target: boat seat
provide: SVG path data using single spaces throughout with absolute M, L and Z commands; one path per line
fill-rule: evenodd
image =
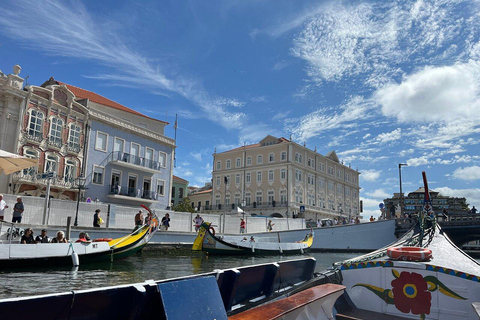
M 256 320 L 260 319 L 264 320 L 287 319 L 303 319 L 302 314 L 314 315 L 314 319 L 321 319 L 320 314 L 324 314 L 329 318 L 333 319 L 333 307 L 336 300 L 339 296 L 343 294 L 345 287 L 341 285 L 333 284 L 325 284 L 309 288 L 304 290 L 291 296 L 278 300 L 273 301 L 268 303 L 236 314 L 229 317 L 228 320 Z
M 161 283 L 157 284 L 161 300 L 161 306 L 156 319 L 163 320 L 192 320 L 205 319 L 228 320 L 227 316 L 217 283 L 215 276 L 209 276 L 205 277 L 201 277 Z

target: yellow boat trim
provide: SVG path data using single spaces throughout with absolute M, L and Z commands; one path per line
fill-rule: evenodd
M 112 240 L 108 243 L 110 247 L 111 248 L 118 249 L 129 245 L 137 241 L 141 238 L 143 237 L 149 232 L 150 226 L 146 225 L 131 234 L 121 238 L 117 238 Z

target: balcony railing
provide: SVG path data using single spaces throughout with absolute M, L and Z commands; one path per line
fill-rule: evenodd
M 19 182 L 29 183 L 37 185 L 47 185 L 49 179 L 45 178 L 46 179 L 37 178 L 38 173 L 37 169 L 30 168 L 14 173 L 13 176 L 13 180 Z M 65 189 L 78 188 L 78 186 L 74 179 L 63 177 L 57 176 L 51 179 L 51 187 L 53 187 Z
M 119 161 L 151 169 L 160 171 L 161 167 L 161 163 L 156 161 L 151 160 L 143 157 L 141 157 L 127 153 L 118 151 L 114 151 L 112 154 L 112 161 Z
M 36 142 L 41 142 L 43 140 L 43 136 L 42 133 L 38 132 L 27 132 L 26 136 L 27 140 L 33 141 Z
M 50 137 L 47 141 L 47 145 L 52 147 L 61 148 L 63 144 L 63 140 L 60 138 L 55 137 L 51 136 Z
M 67 146 L 67 152 L 79 153 L 80 151 L 80 145 L 77 143 L 69 142 Z
M 133 188 L 125 186 L 117 185 L 109 185 L 109 194 L 112 195 L 118 195 L 136 198 L 148 199 L 153 200 L 157 200 L 158 195 L 157 192 L 153 191 L 145 190 L 138 188 Z

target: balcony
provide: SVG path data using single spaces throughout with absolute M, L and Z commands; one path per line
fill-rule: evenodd
M 27 132 L 25 136 L 28 141 L 30 141 L 34 142 L 39 143 L 43 140 L 43 136 L 41 132 Z
M 126 186 L 116 185 L 115 186 L 109 185 L 109 192 L 108 196 L 109 198 L 126 200 L 133 201 L 152 203 L 156 202 L 158 197 L 157 192 L 142 189 L 138 188 L 131 188 Z
M 48 182 L 47 178 L 44 179 L 38 178 L 38 173 L 37 169 L 33 168 L 28 168 L 13 174 L 13 180 L 17 183 L 24 183 L 34 185 L 38 187 L 42 187 L 46 186 Z M 55 176 L 50 181 L 51 188 L 65 189 L 73 189 L 78 188 L 78 186 L 74 179 L 69 178 L 65 177 Z
M 123 152 L 116 151 L 112 153 L 112 158 L 111 163 L 114 164 L 125 167 L 151 173 L 157 173 L 161 170 L 161 165 L 159 162 L 148 159 Z
M 72 153 L 77 153 L 77 155 L 80 151 L 80 145 L 77 143 L 69 142 L 67 146 L 67 152 Z
M 53 137 L 55 136 L 50 136 L 48 140 L 47 139 L 47 144 L 49 147 L 53 147 L 59 149 L 62 147 L 63 143 L 62 139 L 61 138 Z

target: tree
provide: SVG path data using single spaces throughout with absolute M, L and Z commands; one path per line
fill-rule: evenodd
M 183 200 L 172 208 L 176 212 L 187 212 L 194 213 L 194 209 L 191 205 L 191 203 L 188 197 L 187 198 L 183 198 Z

